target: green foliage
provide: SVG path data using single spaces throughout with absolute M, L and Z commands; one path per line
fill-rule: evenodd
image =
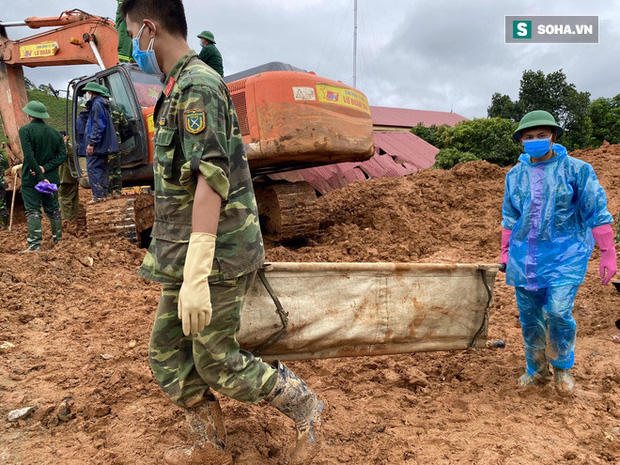
M 447 169 L 458 163 L 474 160 L 485 160 L 503 166 L 514 164 L 517 160 L 521 150 L 511 137 L 517 125 L 506 118 L 489 118 L 487 119 L 475 119 L 457 123 L 454 127 L 445 129 L 441 136 L 439 146 L 443 148 L 436 157 L 435 167 Z
M 435 158 L 435 163 L 433 166 L 434 168 L 445 169 L 449 169 L 459 163 L 466 163 L 464 162 L 479 160 L 479 158 L 474 154 L 470 152 L 463 152 L 454 148 L 444 148 L 439 151 Z
M 589 107 L 589 115 L 593 126 L 591 140 L 592 145 L 599 146 L 605 141 L 614 144 L 620 143 L 620 94 L 612 98 L 600 98 L 592 101 Z
M 496 93 L 492 95 L 491 104 L 487 110 L 488 117 L 503 117 L 517 123 L 526 113 L 535 110 L 545 110 L 552 114 L 565 131 L 563 139 L 559 141 L 569 149 L 585 148 L 590 145 L 593 128 L 589 114 L 590 92 L 578 92 L 574 84 L 567 82 L 565 73 L 561 70 L 546 75 L 541 71 L 525 70 L 522 75 L 518 101 L 512 101 L 509 96 Z
M 413 128 L 412 128 L 411 132 L 427 142 L 432 145 L 439 148 L 445 147 L 446 135 L 449 131 L 450 127 L 446 125 L 437 126 L 432 124 L 430 127 L 426 127 L 422 124 L 424 123 L 420 123 Z

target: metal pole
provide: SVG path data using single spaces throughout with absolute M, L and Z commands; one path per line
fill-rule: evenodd
M 23 26 L 27 26 L 27 24 L 25 21 L 22 21 L 18 22 L 0 22 L 0 26 L 5 27 Z
M 11 232 L 12 230 L 13 219 L 14 213 L 14 204 L 16 193 L 16 188 L 18 172 L 14 172 L 14 180 L 13 187 L 11 204 L 10 219 L 8 231 Z
M 357 58 L 357 18 L 358 4 L 357 0 L 354 0 L 354 35 L 353 40 L 354 38 L 353 45 L 353 87 L 356 87 L 356 80 Z
M 102 70 L 103 70 L 107 69 L 103 62 L 100 54 L 95 44 L 93 39 L 91 38 L 88 42 L 91 47 L 99 66 L 100 66 Z

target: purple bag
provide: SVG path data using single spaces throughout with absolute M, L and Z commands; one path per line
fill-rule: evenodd
M 35 185 L 35 189 L 41 193 L 51 195 L 58 191 L 58 187 L 56 184 L 44 182 L 45 181 L 42 181 Z

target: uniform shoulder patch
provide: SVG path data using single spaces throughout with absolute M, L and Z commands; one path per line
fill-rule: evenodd
M 188 133 L 193 134 L 197 134 L 201 132 L 205 129 L 206 125 L 206 119 L 204 110 L 200 109 L 195 109 L 184 112 L 185 120 L 185 128 Z

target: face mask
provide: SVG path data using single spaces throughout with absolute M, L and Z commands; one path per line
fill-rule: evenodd
M 142 71 L 148 74 L 160 74 L 161 72 L 153 48 L 154 36 L 151 40 L 145 51 L 140 50 L 139 40 L 146 25 L 144 23 L 138 34 L 132 41 L 133 49 L 132 55 L 136 63 Z
M 524 150 L 526 154 L 533 158 L 540 158 L 544 156 L 550 150 L 551 142 L 551 137 L 546 139 L 542 139 L 524 140 L 523 142 Z
M 93 95 L 92 93 L 88 92 L 86 94 L 86 99 L 88 100 L 92 99 Z

